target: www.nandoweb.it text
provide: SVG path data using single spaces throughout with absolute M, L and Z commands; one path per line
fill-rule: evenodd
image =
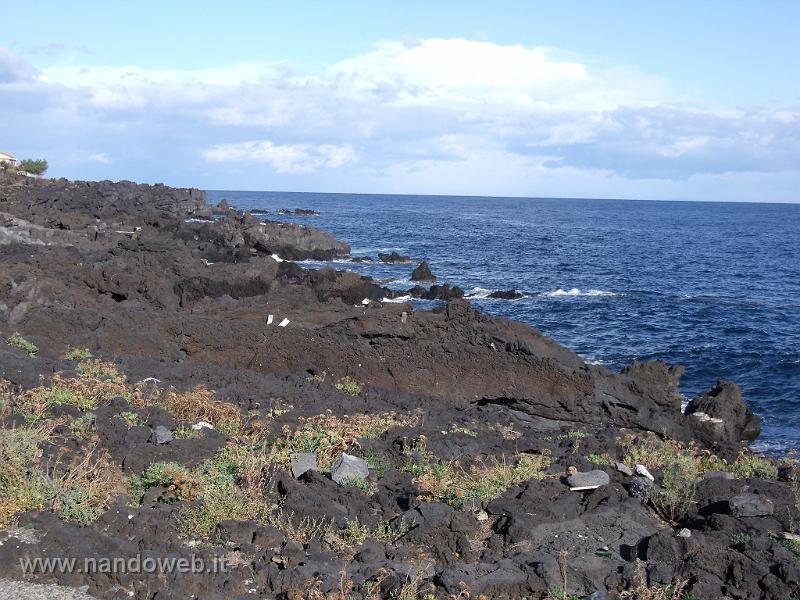
M 186 557 L 158 557 L 137 555 L 128 557 L 85 557 L 81 558 L 69 557 L 20 557 L 20 566 L 25 574 L 79 573 L 92 574 L 150 574 L 161 573 L 165 574 L 178 573 L 198 574 L 209 573 L 227 573 L 227 560 L 225 556 L 204 557 L 193 555 Z

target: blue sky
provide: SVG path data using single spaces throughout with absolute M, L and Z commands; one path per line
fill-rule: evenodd
M 800 2 L 669 2 L 656 7 L 644 2 L 461 2 L 162 2 L 110 3 L 80 2 L 0 3 L 0 148 L 24 156 L 48 157 L 52 175 L 76 178 L 124 178 L 221 189 L 269 189 L 362 192 L 654 198 L 712 200 L 800 201 L 800 35 Z

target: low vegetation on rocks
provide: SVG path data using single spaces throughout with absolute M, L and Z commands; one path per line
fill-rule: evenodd
M 20 334 L 16 333 L 7 338 L 6 342 L 9 346 L 21 349 L 31 357 L 35 357 L 39 352 L 39 348 L 33 343 L 23 337 Z

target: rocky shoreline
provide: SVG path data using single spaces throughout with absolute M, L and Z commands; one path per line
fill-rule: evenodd
M 746 447 L 759 433 L 759 423 L 734 383 L 721 382 L 681 411 L 680 368 L 657 362 L 631 365 L 618 374 L 591 364 L 529 326 L 480 313 L 445 283 L 398 293 L 354 272 L 304 268 L 295 261 L 349 256 L 350 246 L 325 232 L 209 204 L 203 191 L 131 184 L 9 178 L 0 179 L 0 335 L 0 416 L 2 428 L 0 482 L 0 579 L 84 587 L 97 598 L 497 598 L 786 599 L 800 596 L 800 470 L 794 460 L 754 456 Z M 225 558 L 226 569 L 201 573 L 76 570 L 25 573 L 19 559 L 50 557 L 141 558 Z M 380 302 L 406 294 L 444 301 L 433 311 L 417 311 L 411 304 Z M 427 263 L 416 272 L 420 282 L 435 279 Z M 408 262 L 408 257 L 387 255 L 378 259 Z

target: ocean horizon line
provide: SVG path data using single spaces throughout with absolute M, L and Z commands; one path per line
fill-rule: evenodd
M 217 193 L 257 193 L 307 195 L 346 196 L 397 197 L 412 197 L 459 199 L 533 200 L 540 200 L 553 201 L 562 200 L 596 202 L 630 202 L 653 203 L 709 204 L 762 205 L 794 206 L 800 206 L 800 199 L 793 202 L 782 201 L 722 200 L 668 199 L 646 198 L 617 198 L 570 196 L 522 196 L 467 194 L 430 194 L 358 192 L 327 192 L 303 190 L 272 190 L 238 189 L 198 188 L 203 191 Z

